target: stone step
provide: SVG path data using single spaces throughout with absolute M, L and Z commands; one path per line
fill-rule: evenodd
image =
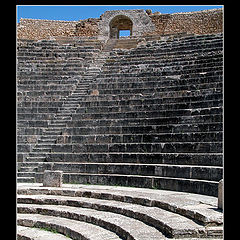
M 59 234 L 54 232 L 54 233 L 46 229 L 46 230 L 28 227 L 21 226 L 17 226 L 17 239 L 20 240 L 24 240 L 22 239 L 29 240 L 35 240 L 33 239 L 44 240 L 48 239 L 55 240 L 69 240 L 69 237 L 63 236 L 65 235 Z
M 102 134 L 75 135 L 66 135 L 57 137 L 57 143 L 66 140 L 67 136 L 67 143 L 83 143 L 81 144 L 102 143 L 145 143 L 178 142 L 221 142 L 223 138 L 223 132 L 208 132 L 182 133 L 160 133 L 156 134 L 152 133 L 146 134 L 110 134 L 106 133 Z M 46 142 L 42 142 L 43 145 Z
M 50 140 L 48 141 L 55 140 L 55 136 L 51 135 L 44 135 L 42 133 L 39 140 L 43 140 L 44 141 L 45 140 L 47 141 Z M 30 127 L 30 129 L 31 129 L 31 128 Z M 44 131 L 44 133 L 45 133 L 45 132 Z M 30 133 L 30 135 L 31 135 L 31 134 Z
M 27 107 L 18 107 L 17 110 L 18 113 L 40 113 L 38 114 L 47 113 L 58 113 L 59 109 L 57 107 L 55 108 L 50 108 L 52 107 L 46 108 L 48 107 L 42 108 L 34 107 L 28 108 L 30 107 L 25 108 Z
M 70 108 L 66 109 L 66 108 L 58 110 L 61 112 L 56 115 L 58 116 L 65 116 L 70 115 L 75 112 L 75 109 L 68 109 Z
M 135 105 L 139 105 L 162 104 L 171 104 L 176 103 L 174 104 L 189 103 L 193 103 L 201 101 L 206 102 L 204 101 L 219 100 L 223 99 L 223 94 L 221 93 L 215 93 L 215 94 L 199 96 L 191 96 L 167 98 L 160 98 L 154 97 L 150 99 L 144 99 L 122 100 L 116 100 L 106 101 L 100 99 L 97 101 L 93 99 L 89 98 L 83 101 L 78 103 L 67 101 L 63 104 L 60 102 L 54 102 L 56 103 L 48 102 L 19 102 L 18 105 L 18 109 L 25 108 L 35 109 L 39 108 L 44 110 L 48 108 L 72 108 L 76 109 L 78 107 L 86 107 L 109 106 L 116 106 Z
M 46 139 L 39 139 L 38 142 L 39 146 L 41 144 L 51 144 L 52 142 L 52 144 L 56 142 L 56 140 L 54 139 L 48 139 L 44 138 Z
M 202 108 L 195 108 L 197 109 L 191 108 L 178 109 L 174 110 L 173 109 L 165 110 L 158 110 L 158 111 L 154 109 L 153 110 L 143 111 L 133 111 L 119 112 L 114 112 L 88 113 L 80 113 L 72 114 L 72 120 L 87 119 L 102 119 L 103 117 L 107 119 L 128 118 L 146 118 L 153 117 L 151 118 L 162 117 L 169 117 L 188 116 L 201 115 L 218 114 L 222 113 L 222 106 L 214 106 L 216 107 Z
M 37 152 L 30 152 L 29 155 L 29 157 L 39 157 L 39 158 L 47 156 L 43 153 Z
M 70 184 L 63 184 L 61 188 L 54 188 L 42 187 L 42 184 L 35 183 L 30 185 L 23 184 L 25 185 L 18 184 L 17 194 L 22 195 L 42 195 L 52 195 L 56 196 L 81 197 L 89 198 L 89 200 L 94 199 L 110 200 L 119 201 L 119 208 L 122 203 L 128 203 L 151 207 L 156 207 L 175 213 L 193 220 L 204 226 L 221 226 L 223 223 L 223 212 L 217 208 L 218 202 L 218 198 L 216 197 L 191 193 L 180 192 L 155 189 L 141 188 L 131 187 L 131 188 L 122 186 L 96 185 Z
M 128 94 L 123 94 L 125 93 L 117 94 L 112 95 L 114 94 L 94 95 L 89 95 L 87 96 L 83 99 L 79 99 L 79 101 L 83 101 L 81 100 L 88 101 L 93 101 L 91 100 L 97 101 L 120 100 L 138 100 L 145 99 L 160 98 L 164 98 L 189 97 L 202 96 L 219 93 L 218 94 L 222 93 L 222 88 L 206 88 L 208 89 L 192 90 L 194 89 L 188 90 L 178 91 L 160 92 L 156 92 L 153 94 L 148 93 L 142 94 L 144 93 Z
M 199 41 L 198 42 L 194 41 L 184 42 L 184 40 L 181 40 L 179 44 L 174 43 L 162 44 L 155 43 L 153 44 L 149 43 L 144 47 L 139 47 L 133 50 L 134 53 L 141 53 L 146 51 L 147 50 L 158 50 L 156 51 L 165 53 L 166 51 L 170 53 L 176 54 L 179 52 L 192 50 L 193 51 L 197 51 L 197 48 L 200 49 L 212 48 L 221 47 L 222 45 L 222 39 L 218 39 L 220 40 L 210 41 L 209 42 Z M 120 45 L 121 44 L 119 41 L 118 45 Z M 124 43 L 122 44 L 123 46 L 124 44 Z M 120 41 L 122 40 L 117 40 Z M 196 46 L 197 43 L 197 47 Z
M 134 72 L 138 69 L 140 73 L 150 69 L 151 68 L 163 68 L 164 72 L 170 71 L 170 68 L 180 71 L 184 73 L 189 72 L 190 69 L 195 70 L 196 73 L 196 68 L 207 69 L 211 69 L 215 67 L 223 65 L 222 50 L 220 47 L 217 51 L 211 53 L 211 57 L 208 56 L 205 58 L 201 57 L 196 55 L 198 54 L 178 53 L 177 55 L 171 54 L 162 54 L 155 51 L 151 54 L 154 56 L 149 56 L 149 53 L 141 53 L 137 54 L 133 53 L 119 57 L 110 57 L 106 61 L 102 70 L 99 74 L 102 75 L 102 73 L 109 71 L 110 72 L 117 72 L 117 69 L 124 68 L 128 68 L 132 67 L 132 71 L 129 72 Z M 207 50 L 206 52 L 207 56 L 210 53 Z
M 175 71 L 171 72 L 170 70 L 169 72 L 157 71 L 156 68 L 154 72 L 152 68 L 151 70 L 152 71 L 139 72 L 130 72 L 130 70 L 126 69 L 125 73 L 123 70 L 124 68 L 121 69 L 121 71 L 107 72 L 101 73 L 98 78 L 100 79 L 105 78 L 105 81 L 102 81 L 106 83 L 109 79 L 110 81 L 108 82 L 115 82 L 118 78 L 120 83 L 122 81 L 126 82 L 128 78 L 130 82 L 132 82 L 130 81 L 136 82 L 136 77 L 140 78 L 140 80 L 142 79 L 151 78 L 149 79 L 156 78 L 165 78 L 172 78 L 185 79 L 190 78 L 188 79 L 192 80 L 198 76 L 198 77 L 202 79 L 205 77 L 222 77 L 222 67 L 217 67 L 219 68 L 209 69 L 200 69 L 197 71 L 185 71 L 187 72 L 181 71 Z M 135 77 L 134 80 L 131 80 L 132 77 Z
M 194 43 L 182 46 L 173 46 L 169 45 L 161 46 L 153 46 L 145 45 L 148 47 L 133 49 L 132 52 L 132 56 L 136 57 L 140 57 L 142 55 L 146 55 L 147 53 L 151 56 L 156 56 L 169 57 L 169 55 L 174 55 L 172 56 L 177 57 L 179 55 L 186 57 L 190 55 L 197 54 L 199 55 L 200 49 L 202 54 L 204 52 L 214 51 L 212 52 L 222 51 L 223 49 L 223 43 L 221 39 L 220 41 L 219 41 L 215 43 L 204 44 L 200 43 L 201 44 L 200 46 L 198 42 L 198 46 L 196 48 L 196 43 Z M 121 53 L 120 51 L 117 52 Z M 124 54 L 125 53 L 121 54 L 124 55 Z
M 32 149 L 32 152 L 43 153 L 49 153 L 51 150 L 52 149 L 48 147 L 46 148 L 36 147 Z
M 44 172 L 44 170 L 60 170 L 66 173 L 80 173 L 103 174 L 133 175 L 149 176 L 166 177 L 170 177 L 190 179 L 194 179 L 216 181 L 221 181 L 223 174 L 223 168 L 215 166 L 207 166 L 185 165 L 163 164 L 147 164 L 125 163 L 73 163 L 69 162 L 65 163 L 59 162 L 52 162 L 50 163 L 43 163 L 39 165 L 38 170 L 40 172 Z
M 106 153 L 49 153 L 46 158 L 48 162 L 83 163 L 127 163 L 150 164 L 164 164 L 183 165 L 212 166 L 216 166 L 223 167 L 223 154 L 219 153 L 111 153 Z
M 132 218 L 136 219 L 154 227 L 166 235 L 170 237 L 176 238 L 195 237 L 203 237 L 206 232 L 205 227 L 196 223 L 192 220 L 178 214 L 167 211 L 156 207 L 142 206 L 137 204 L 125 203 L 122 202 L 120 206 L 118 201 L 97 199 L 92 198 L 80 197 L 58 196 L 35 195 L 31 196 L 22 195 L 18 195 L 17 200 L 19 206 L 29 206 L 33 205 L 36 207 L 40 205 L 48 205 L 68 206 L 92 209 L 119 214 Z
M 68 122 L 68 120 L 60 119 L 53 119 L 52 121 L 51 119 L 50 125 L 53 124 L 66 124 L 64 123 Z
M 71 116 L 68 115 L 70 114 L 65 114 L 64 116 L 64 114 L 61 116 L 62 115 L 54 116 L 54 120 L 52 121 L 59 120 L 71 120 Z
M 206 123 L 201 123 L 203 122 L 198 123 L 197 121 L 192 123 L 188 121 L 184 125 L 184 119 L 180 122 L 172 123 L 168 125 L 164 122 L 163 124 L 147 125 L 140 125 L 136 126 L 132 125 L 114 126 L 109 125 L 105 126 L 92 126 L 92 128 L 86 127 L 68 127 L 62 130 L 65 135 L 86 135 L 121 134 L 150 134 L 167 133 L 165 134 L 172 133 L 179 133 L 183 132 L 188 133 L 206 132 L 208 131 L 210 132 L 223 131 L 222 121 L 218 122 L 211 122 L 211 120 Z
M 69 115 L 69 113 L 64 112 L 60 111 L 62 112 L 57 113 L 55 117 L 55 118 L 64 117 L 66 116 L 67 118 Z
M 69 108 L 67 107 L 71 108 L 75 108 L 78 107 L 79 104 L 74 101 L 67 100 L 67 101 L 63 103 L 62 107 L 64 107 Z
M 36 84 L 45 85 L 62 85 L 69 84 L 73 85 L 77 84 L 77 80 L 75 80 L 72 78 L 66 77 L 66 79 L 58 79 L 54 78 L 48 79 L 41 78 L 36 76 L 36 80 L 30 79 L 25 77 L 18 76 L 17 80 L 18 85 L 38 85 Z M 32 78 L 34 76 L 30 77 Z
M 55 114 L 53 113 L 17 113 L 17 116 L 18 120 L 33 120 L 35 121 L 45 119 L 49 119 L 53 118 Z
M 63 110 L 67 110 L 76 109 L 78 106 L 78 104 L 67 104 L 68 101 L 66 101 L 62 107 L 59 109 Z
M 37 143 L 34 147 L 34 149 L 44 149 L 48 148 L 51 149 L 51 147 L 56 143 Z
M 123 59 L 127 59 L 129 63 L 130 63 L 134 62 L 139 63 L 140 58 L 136 58 L 136 56 L 141 55 L 142 63 L 147 63 L 145 64 L 152 63 L 156 63 L 157 60 L 160 63 L 165 63 L 168 61 L 170 64 L 179 60 L 179 65 L 186 64 L 186 60 L 188 60 L 190 64 L 194 64 L 209 63 L 219 60 L 221 62 L 222 58 L 221 52 L 216 51 L 211 53 L 211 55 L 205 54 L 207 55 L 201 55 L 191 54 L 191 51 L 187 56 L 186 54 L 181 56 L 180 53 L 175 55 L 170 53 L 168 56 L 162 51 L 161 50 L 162 54 L 161 55 L 159 50 L 159 53 L 157 48 L 153 54 L 155 54 L 155 55 L 143 54 L 142 55 L 140 50 L 139 52 L 137 48 L 135 50 L 131 52 L 133 54 L 122 54 L 120 58 L 118 54 L 113 54 L 109 56 L 105 63 L 105 66 L 107 66 L 119 64 L 124 64 Z M 145 51 L 149 49 L 144 48 L 143 51 Z M 150 49 L 150 52 L 153 52 L 153 49 Z M 157 53 L 157 51 L 160 56 L 156 54 L 154 53 Z M 116 53 L 119 51 L 113 51 Z
M 77 94 L 73 94 L 68 97 L 68 100 L 71 101 L 76 101 L 74 102 L 78 101 L 83 98 L 87 96 L 87 94 L 85 93 L 83 94 L 79 93 L 75 93 Z
M 179 178 L 173 177 L 144 176 L 138 175 L 128 175 L 112 174 L 108 174 L 78 173 L 63 173 L 63 182 L 71 184 L 95 184 L 99 185 L 120 186 L 156 189 L 177 191 L 194 193 L 212 196 L 218 196 L 218 182 L 214 181 L 194 179 Z M 36 175 L 36 182 L 43 182 L 43 173 L 38 172 Z
M 31 154 L 32 157 L 28 157 L 27 156 L 26 161 L 31 162 L 45 162 L 43 161 L 47 158 L 46 157 L 45 155 L 47 154 L 42 154 L 42 157 L 34 156 L 33 157 L 34 153 L 33 151 Z
M 222 46 L 218 46 L 213 48 L 211 54 L 197 54 L 196 50 L 191 51 L 187 51 L 184 56 L 184 52 L 179 49 L 181 51 L 173 52 L 169 51 L 168 53 L 159 47 L 151 48 L 140 49 L 140 48 L 133 50 L 130 55 L 127 51 L 122 51 L 122 55 L 119 56 L 120 51 L 116 50 L 113 52 L 116 54 L 111 54 L 106 61 L 105 65 L 107 66 L 119 64 L 125 65 L 124 64 L 123 60 L 126 59 L 130 62 L 128 63 L 134 62 L 138 63 L 141 58 L 144 61 L 141 63 L 145 63 L 149 64 L 154 63 L 154 60 L 160 63 L 166 63 L 168 60 L 170 64 L 179 60 L 179 65 L 186 64 L 186 59 L 192 64 L 210 63 L 218 60 L 221 61 L 222 57 L 221 52 L 222 54 Z M 210 49 L 203 49 L 204 51 L 209 52 Z M 147 54 L 147 52 L 151 53 L 153 54 Z M 222 42 L 219 43 L 222 45 Z
M 46 130 L 45 128 L 45 131 L 46 133 L 51 132 L 55 132 L 53 131 L 58 132 L 61 130 L 61 127 L 57 126 L 58 127 L 53 127 L 50 123 L 49 126 Z M 68 115 L 67 113 L 66 117 Z
M 24 172 L 36 172 L 38 168 L 38 166 L 33 166 L 35 167 L 31 166 L 27 165 L 29 166 L 24 166 L 20 167 L 19 171 Z
M 22 168 L 17 174 L 17 177 L 35 177 L 35 172 L 22 172 Z
M 72 84 L 56 85 L 58 84 L 54 85 L 48 85 L 44 84 L 34 85 L 27 84 L 27 85 L 22 84 L 18 84 L 17 88 L 19 92 L 20 91 L 24 91 L 31 90 L 29 91 L 35 90 L 39 90 L 39 91 L 43 90 L 48 91 L 53 90 L 51 91 L 60 90 L 65 90 L 69 89 L 70 90 L 74 90 L 74 86 Z
M 157 77 L 153 76 L 146 79 L 145 77 L 138 77 L 137 81 L 136 76 L 132 75 L 134 76 L 128 80 L 123 77 L 119 80 L 121 81 L 116 81 L 116 78 L 114 77 L 111 79 L 105 78 L 101 78 L 103 77 L 99 76 L 98 79 L 104 80 L 99 83 L 93 83 L 89 85 L 93 88 L 104 89 L 113 89 L 128 88 L 126 89 L 135 88 L 139 88 L 160 87 L 167 87 L 169 88 L 178 85 L 179 87 L 181 86 L 185 86 L 193 84 L 204 84 L 217 83 L 222 81 L 221 79 L 217 78 L 201 78 L 183 79 L 179 78 L 182 76 L 168 77 L 167 76 L 164 80 L 163 76 L 161 80 Z
M 166 62 L 168 63 L 162 62 L 156 61 L 156 60 L 149 63 L 145 62 L 147 63 L 142 64 L 142 60 L 134 61 L 128 63 L 130 64 L 125 65 L 127 61 L 122 60 L 122 62 L 112 64 L 108 66 L 104 66 L 104 70 L 100 73 L 100 78 L 102 74 L 118 73 L 120 72 L 127 73 L 133 73 L 141 75 L 142 73 L 151 72 L 160 72 L 164 73 L 165 76 L 170 74 L 171 73 L 177 73 L 182 74 L 193 73 L 205 74 L 212 71 L 217 70 L 223 69 L 223 64 L 222 59 L 219 59 L 219 61 L 213 61 L 210 63 L 205 63 L 197 64 L 195 63 L 190 65 L 189 63 L 189 59 L 185 59 L 185 60 L 180 66 L 177 62 Z
M 118 73 L 112 74 L 112 72 L 108 68 L 107 66 L 106 71 L 102 71 L 97 78 L 99 81 L 100 79 L 99 84 L 122 83 L 122 82 L 137 83 L 139 80 L 139 83 L 154 82 L 160 79 L 160 76 L 157 71 L 153 73 L 149 71 L 148 74 L 143 74 L 146 72 L 135 72 L 137 71 L 129 72 L 131 71 Z M 214 72 L 213 71 L 197 72 L 192 72 L 188 74 L 172 74 L 168 76 L 162 76 L 161 74 L 161 81 L 166 84 L 170 84 L 174 82 L 183 82 L 187 83 L 194 82 L 198 83 L 205 82 L 209 82 L 209 80 L 217 81 L 217 79 L 222 79 L 222 70 L 218 70 Z M 57 81 L 60 85 L 62 81 L 63 83 L 65 83 L 63 79 L 61 82 L 58 80 L 53 81 L 53 79 L 51 83 L 56 83 Z M 141 57 L 142 61 L 144 61 L 144 57 Z M 46 83 L 46 81 L 51 81 L 49 80 L 45 80 L 44 83 Z M 34 83 L 33 81 L 30 83 Z
M 23 215 L 21 214 L 17 221 L 21 223 L 19 219 L 29 217 L 32 221 L 34 216 L 37 217 L 37 222 L 45 219 L 49 222 L 52 216 L 58 216 L 60 222 L 63 218 L 74 219 L 75 221 L 76 225 L 80 221 L 94 224 L 98 226 L 103 227 L 108 230 L 112 231 L 123 239 L 132 239 L 147 240 L 150 236 L 152 240 L 153 239 L 160 239 L 164 238 L 164 235 L 158 231 L 156 229 L 145 224 L 140 221 L 118 214 L 116 214 L 109 212 L 104 212 L 86 208 L 65 206 L 43 205 L 41 206 L 37 205 L 19 204 L 18 209 L 19 213 L 26 213 Z M 35 213 L 43 213 L 44 212 L 44 216 Z
M 84 135 L 84 128 L 82 133 L 78 132 L 77 128 L 83 128 L 87 126 L 93 126 L 91 127 L 96 130 L 91 131 L 92 134 L 99 134 L 104 133 L 109 134 L 113 131 L 115 131 L 111 133 L 126 134 L 130 132 L 135 134 L 143 132 L 146 133 L 149 131 L 149 133 L 175 133 L 179 130 L 183 132 L 184 128 L 185 133 L 192 132 L 196 132 L 203 131 L 201 132 L 214 131 L 222 131 L 222 128 L 220 126 L 223 121 L 223 117 L 221 112 L 211 114 L 211 112 L 206 114 L 198 115 L 197 109 L 193 115 L 179 116 L 151 116 L 147 117 L 141 116 L 134 118 L 128 112 L 127 117 L 120 113 L 118 119 L 116 114 L 114 117 L 116 118 L 108 118 L 107 113 L 102 120 L 100 117 L 103 115 L 94 115 L 95 119 L 90 118 L 86 113 L 82 114 L 83 119 L 77 118 L 73 115 L 74 120 L 72 121 L 62 120 L 64 121 L 58 121 L 66 126 L 62 128 L 62 132 L 66 132 L 67 135 L 72 134 L 71 130 L 77 131 L 73 135 Z M 41 122 L 37 121 L 19 121 L 18 124 L 19 125 L 17 130 L 19 134 L 27 136 L 30 135 L 42 135 L 40 139 L 46 139 L 55 138 L 51 135 L 59 135 L 58 131 L 47 134 L 42 131 L 42 127 L 47 126 L 48 122 L 47 120 L 42 120 Z M 96 129 L 97 128 L 102 129 L 99 133 Z M 118 129 L 121 127 L 122 131 Z M 140 130 L 142 127 L 143 131 Z
M 17 182 L 20 183 L 35 183 L 35 177 L 17 177 Z
M 17 162 L 18 169 L 21 167 L 38 167 L 39 164 L 35 162 L 19 162 L 18 164 Z
M 50 130 L 50 129 L 44 132 L 45 136 L 50 137 L 48 136 L 55 135 L 60 135 L 61 131 L 62 131 L 60 127 L 59 130 Z
M 123 94 L 121 93 L 128 94 L 145 94 L 149 93 L 153 94 L 154 92 L 163 93 L 171 91 L 185 91 L 198 90 L 212 88 L 222 88 L 222 84 L 221 82 L 219 83 L 212 83 L 193 85 L 186 85 L 178 86 L 164 87 L 160 87 L 136 88 L 124 88 L 104 89 L 98 89 L 100 95 L 101 94 Z
M 125 118 L 113 119 L 103 119 L 89 120 L 83 119 L 75 120 L 75 119 L 70 122 L 67 122 L 64 128 L 83 127 L 87 126 L 98 127 L 104 127 L 110 126 L 112 127 L 117 126 L 115 127 L 123 126 L 121 127 L 129 126 L 127 127 L 134 126 L 146 126 L 153 125 L 151 126 L 158 125 L 165 125 L 170 127 L 173 124 L 184 125 L 183 122 L 186 124 L 202 124 L 222 122 L 223 118 L 222 114 L 206 114 L 204 115 L 182 116 L 163 117 L 135 118 L 129 118 L 123 119 Z
M 106 240 L 114 240 L 121 239 L 117 235 L 101 227 L 99 227 L 93 224 L 89 224 L 88 222 L 81 221 L 64 217 L 43 215 L 39 214 L 18 214 L 17 221 L 18 225 L 37 228 L 42 228 L 49 229 L 53 231 L 57 231 L 57 232 L 69 237 L 72 239 L 80 240 L 81 239 Z
M 65 152 L 72 152 L 79 153 L 83 152 L 88 153 L 105 153 L 109 152 L 114 153 L 139 153 L 137 152 L 144 153 L 154 153 L 158 152 L 165 153 L 222 153 L 222 142 L 163 142 L 159 143 L 121 143 L 103 144 L 105 143 L 97 144 L 86 144 L 78 143 L 66 144 L 68 143 L 62 144 L 55 144 L 50 148 L 33 148 L 34 152 Z
M 80 107 L 76 109 L 76 113 L 86 112 L 86 111 L 90 113 L 92 112 L 96 113 L 113 112 L 126 112 L 133 111 L 134 108 L 137 111 L 143 111 L 164 110 L 177 110 L 190 108 L 196 111 L 200 111 L 203 108 L 208 108 L 222 106 L 223 104 L 223 100 L 219 99 L 220 100 L 213 100 L 190 103 L 183 103 L 163 104 L 159 104 L 143 105 L 145 104 L 138 105 L 118 106 L 103 106 L 91 107 L 93 106 L 88 107 L 86 106 Z
M 39 90 L 41 91 L 35 90 L 31 90 L 33 91 L 28 91 L 24 92 L 25 96 L 30 96 L 28 97 L 35 96 L 45 96 L 43 95 L 52 96 L 69 96 L 67 95 L 71 94 L 72 91 L 62 90 L 46 91 Z M 19 94 L 19 92 L 16 93 Z

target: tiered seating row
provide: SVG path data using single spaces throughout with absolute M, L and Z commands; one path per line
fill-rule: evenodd
M 18 159 L 22 161 L 34 147 L 40 137 L 49 125 L 49 121 L 53 119 L 60 111 L 67 97 L 72 94 L 78 84 L 81 84 L 82 78 L 90 64 L 99 52 L 100 50 L 89 44 L 89 46 L 82 46 L 77 43 L 61 45 L 55 41 L 35 41 L 19 40 L 17 47 L 17 94 L 18 106 L 17 110 L 18 130 Z M 82 84 L 82 90 L 81 94 L 85 94 L 88 83 L 84 81 Z M 28 133 L 28 137 L 22 137 L 23 131 Z M 37 109 L 34 107 L 39 104 L 45 107 L 41 109 L 38 105 Z
M 33 96 L 32 102 L 19 106 L 19 131 L 22 135 L 19 139 L 19 152 L 24 151 L 32 133 L 37 131 L 36 124 L 47 126 L 48 120 L 52 125 L 47 130 L 46 136 L 41 138 L 29 155 L 28 161 L 41 162 L 46 161 L 51 163 L 40 163 L 35 174 L 37 181 L 41 181 L 44 169 L 63 170 L 65 182 L 102 184 L 158 188 L 192 192 L 216 196 L 217 192 L 217 183 L 222 177 L 222 90 L 222 61 L 222 35 L 206 35 L 177 38 L 170 41 L 153 41 L 135 49 L 127 50 L 115 50 L 111 52 L 100 72 L 96 75 L 96 81 L 90 84 L 87 92 L 83 96 L 81 88 L 75 89 L 69 98 L 62 98 L 66 107 L 50 104 L 48 109 L 42 102 L 37 103 Z M 65 94 L 69 95 L 68 91 L 64 92 L 60 88 L 45 99 L 48 103 L 55 95 Z M 46 90 L 40 84 L 38 88 L 28 88 L 32 93 Z M 60 112 L 58 119 L 52 120 L 56 110 Z

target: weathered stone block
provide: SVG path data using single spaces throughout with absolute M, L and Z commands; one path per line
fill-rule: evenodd
M 219 181 L 218 188 L 218 208 L 223 209 L 223 189 L 224 191 L 223 186 L 223 179 Z
M 43 187 L 61 187 L 62 185 L 62 180 L 63 172 L 61 171 L 56 171 L 46 170 L 44 171 L 43 180 Z

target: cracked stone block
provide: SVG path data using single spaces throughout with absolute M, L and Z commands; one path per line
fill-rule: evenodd
M 56 171 L 46 170 L 44 171 L 43 180 L 43 187 L 62 187 L 62 183 L 63 171 Z

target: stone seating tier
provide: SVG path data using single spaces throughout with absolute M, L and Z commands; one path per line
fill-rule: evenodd
M 159 190 L 153 189 L 145 189 L 120 187 L 81 185 L 78 184 L 70 185 L 63 184 L 62 188 L 55 188 L 45 187 L 35 184 L 25 185 L 18 184 L 17 208 L 18 214 L 18 234 L 27 235 L 33 234 L 32 231 L 40 231 L 39 227 L 45 230 L 42 235 L 51 236 L 51 231 L 55 232 L 56 236 L 62 237 L 67 236 L 71 239 L 81 239 L 85 238 L 97 240 L 100 239 L 137 239 L 141 240 L 148 239 L 197 239 L 201 238 L 206 239 L 212 238 L 217 239 L 222 239 L 223 235 L 223 224 L 222 212 L 217 210 L 217 199 L 213 197 L 188 193 L 179 193 L 176 195 L 174 191 Z M 24 227 L 26 233 L 22 232 Z
M 64 183 L 82 183 L 132 186 L 184 191 L 217 196 L 217 185 L 222 176 L 222 112 L 223 100 L 222 77 L 223 67 L 222 48 L 222 34 L 211 35 L 167 37 L 142 44 L 129 49 L 118 49 L 119 44 L 103 51 L 94 47 L 87 48 L 84 53 L 81 46 L 70 43 L 64 46 L 52 41 L 43 41 L 36 51 L 37 44 L 32 43 L 20 50 L 19 61 L 27 60 L 26 65 L 19 64 L 18 121 L 18 137 L 19 181 L 42 181 L 43 170 L 62 170 Z M 32 71 L 31 61 L 37 66 L 36 71 Z

